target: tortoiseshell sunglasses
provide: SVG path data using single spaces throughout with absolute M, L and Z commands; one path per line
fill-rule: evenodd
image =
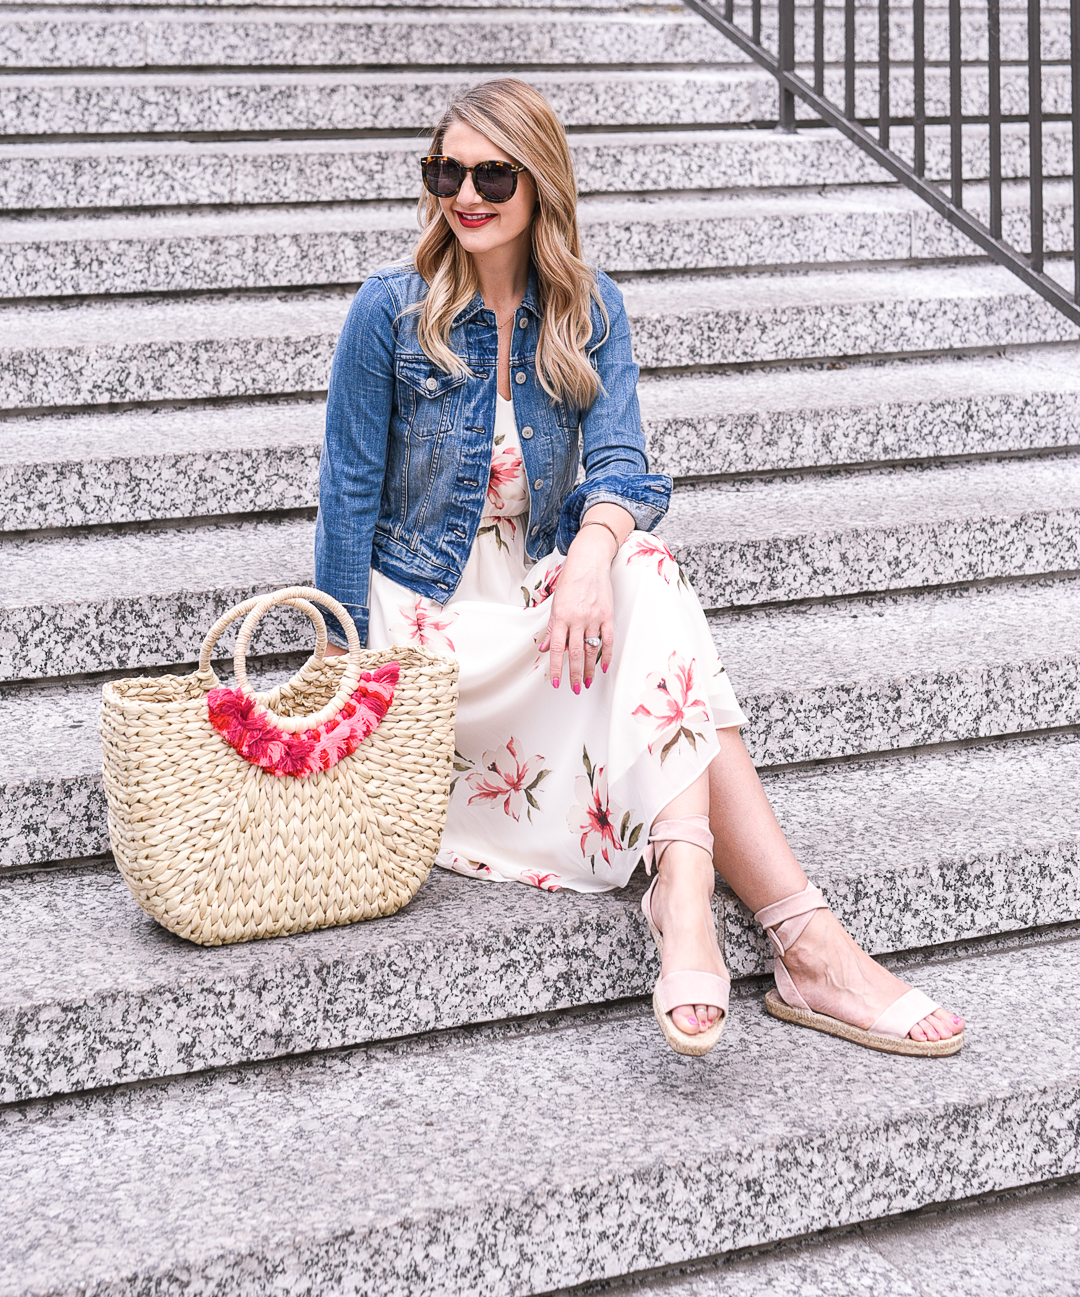
M 480 197 L 492 203 L 505 203 L 516 193 L 518 174 L 527 169 L 520 165 L 498 160 L 485 161 L 468 167 L 455 158 L 443 155 L 428 155 L 421 159 L 423 181 L 427 191 L 440 198 L 447 198 L 458 194 L 467 174 L 472 174 L 474 188 Z

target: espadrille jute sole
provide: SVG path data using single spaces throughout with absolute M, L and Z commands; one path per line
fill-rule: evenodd
M 958 1053 L 963 1047 L 964 1033 L 940 1041 L 917 1041 L 907 1037 L 899 1039 L 869 1032 L 826 1015 L 788 1005 L 774 989 L 766 992 L 766 1008 L 771 1015 L 788 1022 L 832 1035 L 880 1052 L 910 1056 L 937 1057 L 949 1056 Z
M 657 1021 L 665 1038 L 672 1049 L 681 1054 L 691 1056 L 702 1056 L 711 1051 L 718 1041 L 726 1025 L 727 1013 L 723 1014 L 713 1026 L 706 1031 L 692 1035 L 682 1032 L 674 1023 L 670 1015 L 662 1010 L 658 998 L 658 990 L 654 988 L 652 1004 Z

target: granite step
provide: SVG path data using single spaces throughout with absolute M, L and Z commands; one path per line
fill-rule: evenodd
M 687 488 L 677 493 L 661 529 L 706 608 L 719 609 L 985 580 L 1080 571 L 1080 456 L 845 473 L 823 478 L 745 481 Z M 174 663 L 195 656 L 191 648 L 222 607 L 266 588 L 313 583 L 313 522 L 304 517 L 278 520 L 221 522 L 203 526 L 10 539 L 0 542 L 0 682 Z M 268 652 L 304 648 L 300 618 L 284 621 L 290 630 L 267 632 Z
M 774 369 L 644 378 L 638 387 L 652 468 L 680 479 L 1080 446 L 1080 361 L 1075 344 L 1060 348 L 1015 350 L 989 357 L 821 368 Z M 7 420 L 0 450 L 0 532 L 310 508 L 317 504 L 317 471 L 325 408 L 321 401 L 199 406 Z
M 5 22 L 0 65 L 10 70 L 182 68 L 455 67 L 521 67 L 743 64 L 746 56 L 695 14 L 681 8 L 642 9 L 629 12 L 444 10 L 431 12 L 386 9 L 294 10 L 277 9 L 207 10 L 155 8 L 130 13 L 63 7 L 13 13 Z
M 476 1034 L 408 1047 L 375 1047 L 4 1109 L 2 1229 L 10 1241 L 0 1265 L 0 1293 L 165 1290 L 179 1272 L 189 1294 L 229 1287 L 238 1294 L 344 1291 L 366 1294 L 457 1292 L 534 1293 L 678 1263 L 1074 1173 L 1080 1168 L 1074 1129 L 1080 1080 L 1080 1032 L 1062 1012 L 1076 978 L 1076 944 L 1064 942 L 923 967 L 916 979 L 937 997 L 964 1010 L 971 1034 L 963 1054 L 947 1062 L 886 1058 L 767 1018 L 759 994 L 738 999 L 724 1044 L 701 1062 L 680 1059 L 664 1046 L 648 1008 L 511 1035 Z M 629 1084 L 646 1121 L 626 1110 Z
M 751 725 L 746 731 L 747 748 L 760 768 L 774 768 L 1080 725 L 1080 648 L 1074 628 L 1080 621 L 1080 582 L 1067 580 L 842 601 L 836 604 L 713 616 L 713 635 Z M 5 733 L 37 735 L 33 750 L 11 746 L 0 759 L 0 789 L 6 814 L 0 824 L 0 869 L 94 856 L 108 850 L 97 731 L 100 687 L 95 681 L 36 687 L 16 686 L 0 691 L 0 718 Z M 178 640 L 176 655 L 193 656 L 210 617 L 190 618 Z M 270 645 L 307 649 L 288 622 L 269 626 Z M 207 614 L 219 614 L 226 601 L 212 601 Z
M 0 210 L 28 212 L 202 207 L 416 199 L 418 157 L 426 146 L 413 139 L 319 139 L 227 142 L 153 141 L 0 144 Z M 570 135 L 579 187 L 583 194 L 645 194 L 659 191 L 797 188 L 890 182 L 891 178 L 851 143 L 831 131 L 811 128 L 792 134 L 745 130 L 671 130 L 604 132 Z M 1044 128 L 1044 164 L 1047 177 L 1069 175 L 1071 162 L 1068 124 L 1048 121 Z M 1026 127 L 1003 126 L 1003 172 L 1007 179 L 1026 176 L 1029 156 Z M 965 133 L 964 173 L 973 182 L 987 174 L 986 132 L 972 129 Z M 929 175 L 946 176 L 949 156 L 947 131 L 929 128 L 927 142 Z M 895 147 L 903 154 L 910 154 L 911 132 L 898 131 Z
M 721 1258 L 650 1279 L 604 1285 L 606 1297 L 775 1297 L 779 1294 L 858 1293 L 862 1297 L 932 1297 L 947 1290 L 952 1297 L 1055 1297 L 1062 1292 L 1063 1276 L 1080 1274 L 1080 1188 L 1074 1180 L 924 1210 L 897 1220 L 858 1226 L 839 1234 L 826 1233 L 744 1256 Z
M 628 281 L 623 285 L 638 364 L 647 369 L 960 350 L 1076 340 L 1080 329 L 1002 268 L 985 264 L 951 268 L 915 268 L 716 277 L 704 275 Z M 107 300 L 89 303 L 0 306 L 0 408 L 10 411 L 229 397 L 310 394 L 325 390 L 331 358 L 350 301 L 347 291 L 315 290 L 303 293 Z M 1067 263 L 1048 263 L 1063 279 L 1071 273 Z
M 271 69 L 255 72 L 111 72 L 107 78 L 91 73 L 11 73 L 0 79 L 0 136 L 108 136 L 302 133 L 429 132 L 452 96 L 485 75 L 477 71 L 312 71 Z M 681 69 L 524 71 L 524 77 L 544 93 L 567 128 L 644 128 L 748 123 L 776 118 L 775 91 L 770 74 L 747 67 L 732 71 L 690 66 Z
M 355 283 L 387 263 L 410 257 L 418 235 L 415 207 L 411 203 L 289 208 L 261 207 L 238 211 L 0 220 L 0 298 L 23 299 L 72 296 L 326 286 Z M 583 198 L 578 208 L 585 258 L 612 273 L 713 270 L 965 257 L 977 251 L 966 237 L 904 189 L 863 186 L 781 196 L 747 193 L 627 198 Z M 1044 187 L 1044 240 L 1047 253 L 1072 251 L 1072 185 L 1059 181 Z M 1030 247 L 1027 182 L 1014 182 L 1004 190 L 1004 235 L 1016 248 Z M 975 215 L 989 215 L 989 193 L 973 186 L 966 202 Z
M 660 970 L 638 904 L 644 881 L 640 874 L 625 891 L 588 895 L 491 884 L 434 870 L 412 903 L 390 919 L 286 939 L 214 949 L 192 947 L 162 930 L 138 908 L 115 868 L 21 874 L 0 881 L 0 912 L 9 935 L 0 958 L 0 1103 L 524 1016 L 647 995 Z M 922 948 L 1080 919 L 1080 813 L 1072 793 L 1080 774 L 1080 738 L 1073 735 L 768 776 L 769 797 L 800 860 L 850 931 L 874 953 Z M 749 912 L 725 892 L 728 967 L 735 978 L 765 974 L 770 954 Z
M 573 10 L 508 10 L 344 8 L 328 13 L 314 9 L 250 8 L 243 11 L 163 7 L 136 9 L 128 14 L 62 5 L 54 10 L 16 9 L 6 23 L 2 65 L 13 68 L 280 66 L 484 66 L 498 50 L 500 62 L 513 66 L 744 63 L 750 60 L 697 15 L 672 6 L 641 7 L 620 13 Z M 1041 16 L 1041 43 L 1046 62 L 1069 60 L 1068 9 L 1051 9 Z M 1001 58 L 1007 62 L 1027 62 L 1026 16 L 1012 10 L 1001 16 Z M 890 48 L 895 62 L 911 62 L 914 24 L 910 7 L 896 7 L 890 12 Z M 934 63 L 948 61 L 949 12 L 935 7 L 925 20 L 926 58 Z M 876 62 L 879 36 L 877 15 L 865 9 L 855 14 L 855 57 L 860 64 Z M 965 59 L 984 63 L 988 56 L 986 16 L 969 10 L 962 20 Z M 825 24 L 825 60 L 842 65 L 845 47 L 843 10 L 831 8 Z M 801 63 L 813 59 L 812 10 L 808 7 L 796 24 L 795 53 Z M 770 47 L 775 44 L 776 7 L 763 14 L 763 36 Z M 749 7 L 742 7 L 736 19 L 747 31 L 751 27 Z

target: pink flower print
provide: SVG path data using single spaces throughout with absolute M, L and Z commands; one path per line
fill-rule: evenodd
M 437 857 L 437 863 L 442 867 L 463 875 L 473 877 L 482 877 L 491 875 L 491 870 L 489 866 L 480 862 L 474 862 L 458 852 L 448 848 L 442 848 Z
M 636 538 L 633 549 L 628 553 L 626 560 L 628 566 L 635 562 L 651 563 L 655 559 L 657 574 L 670 586 L 672 574 L 677 576 L 680 585 L 688 585 L 677 562 L 668 547 L 660 540 L 651 536 L 642 535 Z
M 600 855 L 610 868 L 612 861 L 611 854 L 631 849 L 639 839 L 644 824 L 638 823 L 630 832 L 630 811 L 623 812 L 610 798 L 606 770 L 603 766 L 594 766 L 588 755 L 587 749 L 583 749 L 583 758 L 586 774 L 576 778 L 574 791 L 578 801 L 567 812 L 567 824 L 572 832 L 581 835 L 580 846 L 583 857 L 589 859 L 595 874 L 596 856 Z
M 399 621 L 389 630 L 395 637 L 404 636 L 405 641 L 418 643 L 421 647 L 456 651 L 454 643 L 445 632 L 456 621 L 458 614 L 417 595 L 412 610 L 406 605 L 399 606 Z
M 519 505 L 522 501 L 512 497 L 521 495 L 520 491 L 512 493 L 505 489 L 517 484 L 522 472 L 522 459 L 515 447 L 509 446 L 499 451 L 492 459 L 489 479 L 486 494 L 487 505 L 494 511 L 501 513 Z
M 693 696 L 697 687 L 694 678 L 695 658 L 687 662 L 674 650 L 669 657 L 667 671 L 650 673 L 645 680 L 648 706 L 645 701 L 635 709 L 632 715 L 646 725 L 652 725 L 654 733 L 648 749 L 651 755 L 656 744 L 666 739 L 661 750 L 661 764 L 681 739 L 685 738 L 696 752 L 696 739 L 705 737 L 701 731 L 692 729 L 692 725 L 707 725 L 709 721 L 708 705 L 704 698 Z
M 536 755 L 523 761 L 518 757 L 514 740 L 511 736 L 505 746 L 482 753 L 481 768 L 468 775 L 465 782 L 475 791 L 468 804 L 475 802 L 501 803 L 505 814 L 519 821 L 521 812 L 525 810 L 530 821 L 532 809 L 540 809 L 536 794 L 540 782 L 551 772 L 546 769 L 536 769 L 543 764 L 543 756 Z
M 496 544 L 497 549 L 510 553 L 510 546 L 504 535 L 506 532 L 512 540 L 517 534 L 517 525 L 514 518 L 503 516 L 492 516 L 487 524 L 479 527 L 478 536 L 492 536 Z
M 558 876 L 552 873 L 541 873 L 537 871 L 531 871 L 522 875 L 522 881 L 526 882 L 539 889 L 551 892 L 562 890 L 562 885 L 558 880 Z
M 563 564 L 559 563 L 552 567 L 535 582 L 531 590 L 523 585 L 521 589 L 525 600 L 525 608 L 538 607 L 553 595 Z

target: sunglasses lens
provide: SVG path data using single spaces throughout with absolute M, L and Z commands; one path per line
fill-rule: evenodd
M 423 180 L 426 187 L 433 195 L 440 197 L 450 197 L 456 194 L 464 181 L 465 172 L 460 163 L 453 159 L 442 157 L 427 158 L 423 163 Z
M 473 174 L 475 186 L 479 194 L 488 201 L 496 203 L 508 201 L 513 195 L 516 189 L 517 176 L 510 164 L 500 161 L 492 161 L 478 165 Z

